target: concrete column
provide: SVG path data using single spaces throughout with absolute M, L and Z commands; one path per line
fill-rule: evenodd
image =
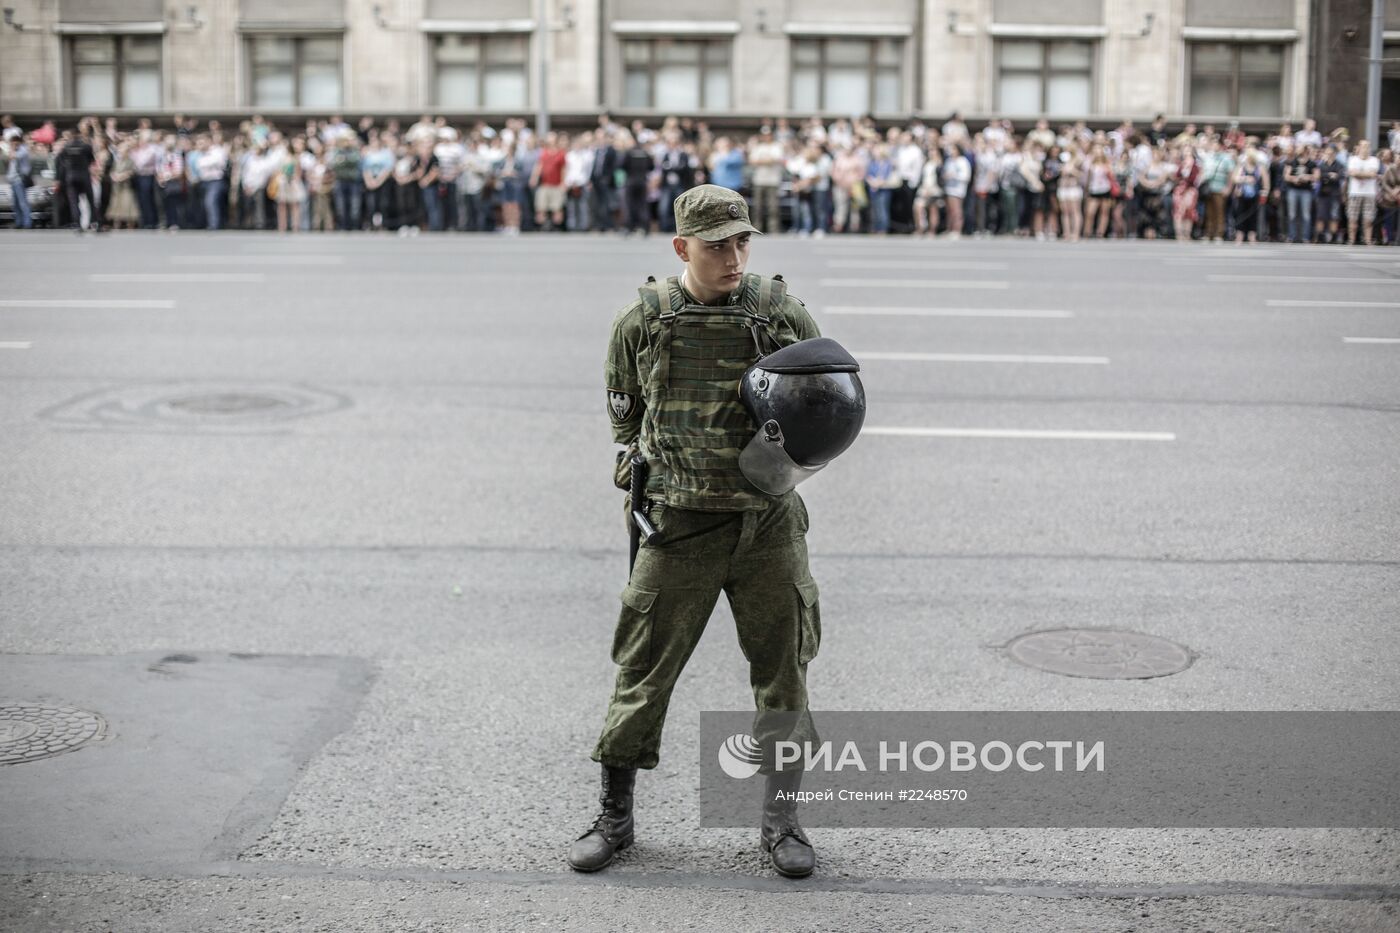
M 1179 31 L 1173 31 L 1174 9 L 1183 6 L 1184 0 L 1112 0 L 1104 5 L 1104 22 L 1107 32 L 1100 50 L 1098 80 L 1098 97 L 1100 113 L 1148 120 L 1158 112 L 1173 112 L 1172 84 L 1165 78 L 1173 72 L 1174 49 L 1180 44 Z M 1149 13 L 1152 17 L 1151 30 L 1147 36 L 1141 35 Z
M 992 90 L 985 91 L 985 103 L 978 94 L 983 57 L 982 46 L 987 44 L 985 29 L 990 20 L 990 0 L 949 0 L 945 3 L 930 3 L 925 13 L 924 105 L 929 117 L 940 125 L 953 110 L 960 110 L 967 115 L 992 105 Z
M 426 41 L 418 26 L 423 14 L 423 0 L 345 0 L 346 30 L 343 43 L 343 106 L 347 112 L 374 113 L 392 110 L 415 111 L 422 110 L 425 80 L 430 79 L 431 63 L 426 54 Z M 380 18 L 375 18 L 373 8 L 377 4 L 380 8 Z
M 735 37 L 733 53 L 734 83 L 732 88 L 733 108 L 736 112 L 766 115 L 786 111 L 789 99 L 790 61 L 789 46 L 783 27 L 790 17 L 788 0 L 777 2 L 739 4 L 740 33 Z
M 547 5 L 550 11 L 552 29 L 550 35 L 550 79 L 548 96 L 553 112 L 591 112 L 595 110 L 599 93 L 598 44 L 598 18 L 601 12 L 599 0 L 551 0 Z
M 0 24 L 0 59 L 4 64 L 0 69 L 0 105 L 8 112 L 30 109 L 41 110 L 59 109 L 63 104 L 62 46 L 60 37 L 52 32 L 58 16 L 56 3 L 45 3 L 38 0 L 7 0 L 6 5 L 14 8 L 14 22 L 24 25 L 22 30 Z M 25 126 L 26 130 L 38 127 Z
M 170 0 L 166 7 L 167 29 L 163 65 L 167 110 L 198 113 L 230 110 L 231 105 L 244 100 L 243 89 L 238 85 L 243 73 L 241 65 L 241 37 L 235 32 L 237 21 L 237 4 L 231 0 L 207 0 L 196 4 L 197 20 L 193 24 L 188 17 L 189 3 Z

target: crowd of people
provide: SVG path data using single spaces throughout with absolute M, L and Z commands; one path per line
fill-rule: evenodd
M 1392 123 L 1378 152 L 1340 127 L 1324 135 L 1311 121 L 1252 136 L 1235 124 L 1173 127 L 1160 115 L 1148 125 L 1093 130 L 1082 121 L 1053 128 L 1045 118 L 1020 132 L 1009 120 L 993 119 L 976 131 L 956 113 L 937 127 L 917 119 L 881 128 L 872 118 L 773 120 L 749 135 L 713 133 L 705 121 L 668 116 L 656 129 L 639 120 L 623 126 L 604 113 L 584 131 L 536 133 L 521 118 L 459 127 L 427 114 L 409 125 L 365 116 L 353 126 L 337 115 L 290 132 L 256 115 L 234 127 L 178 115 L 164 128 L 145 118 L 124 129 L 116 118 L 87 117 L 62 132 L 50 122 L 28 132 L 3 117 L 3 155 L 16 226 L 31 226 L 35 185 L 50 180 L 52 225 L 84 228 L 317 230 L 462 231 L 672 232 L 672 202 L 683 191 L 705 181 L 743 192 L 759 229 L 805 235 L 1023 236 L 1040 239 L 1155 238 L 1394 245 L 1400 223 L 1400 122 Z

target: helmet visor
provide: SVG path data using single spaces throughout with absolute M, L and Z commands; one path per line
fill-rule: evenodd
M 775 496 L 784 494 L 825 466 L 807 467 L 797 464 L 784 449 L 784 439 L 781 429 L 776 421 L 770 420 L 765 422 L 741 452 L 738 463 L 741 471 L 748 481 L 764 493 Z

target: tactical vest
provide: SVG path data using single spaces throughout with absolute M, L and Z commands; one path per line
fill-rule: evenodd
M 673 506 L 688 509 L 724 511 L 766 509 L 770 498 L 750 485 L 738 468 L 738 456 L 756 430 L 737 393 L 742 373 L 759 358 L 796 339 L 790 327 L 780 329 L 786 286 L 779 275 L 772 278 L 747 273 L 728 305 L 711 306 L 688 303 L 677 275 L 659 283 L 652 279 L 640 289 L 648 347 L 638 355 L 645 410 L 639 447 L 649 464 L 648 496 Z

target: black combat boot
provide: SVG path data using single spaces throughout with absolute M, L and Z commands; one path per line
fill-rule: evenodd
M 603 765 L 600 798 L 602 810 L 590 829 L 573 843 L 568 854 L 568 862 L 573 869 L 584 872 L 594 872 L 612 863 L 615 853 L 632 845 L 634 825 L 632 810 L 636 768 L 616 768 Z
M 803 774 L 801 770 L 770 773 L 766 779 L 765 798 L 760 837 L 761 848 L 769 854 L 772 865 L 782 875 L 793 878 L 806 877 L 813 872 L 816 862 L 815 851 L 796 818 L 797 801 L 790 799 L 778 799 L 779 791 L 786 795 L 798 792 Z

